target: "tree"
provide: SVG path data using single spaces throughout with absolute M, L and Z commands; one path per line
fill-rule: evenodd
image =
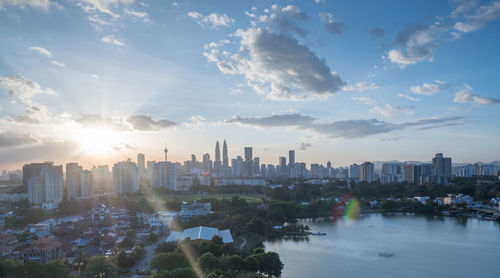
M 120 243 L 120 247 L 125 248 L 130 248 L 134 246 L 134 244 L 135 244 L 133 240 L 127 237 L 123 239 Z
M 158 245 L 158 246 L 155 250 L 156 253 L 167 252 L 173 252 L 175 251 L 177 247 L 177 243 L 172 241 L 170 242 L 164 242 Z
M 103 256 L 93 256 L 95 257 L 91 257 L 88 263 L 86 271 L 85 270 L 86 277 L 92 277 L 112 278 L 117 277 L 117 270 L 114 264 L 107 258 Z
M 171 252 L 167 252 L 169 253 L 158 253 L 153 259 L 151 263 L 151 268 L 161 270 L 172 270 L 178 268 L 185 267 L 189 267 L 189 264 L 187 260 L 183 255 L 183 254 Z
M 230 267 L 233 270 L 238 272 L 238 271 L 242 270 L 245 266 L 245 261 L 241 256 L 237 255 L 233 255 L 229 257 Z
M 282 272 L 283 264 L 280 259 L 278 254 L 274 252 L 269 252 L 265 253 L 262 253 L 257 255 L 257 256 L 259 263 L 259 272 L 261 272 L 270 276 L 280 277 Z
M 208 271 L 214 269 L 216 266 L 217 268 L 218 261 L 217 257 L 215 257 L 211 252 L 207 252 L 198 258 L 198 262 L 202 269 L 203 269 L 206 271 Z
M 129 256 L 124 252 L 123 251 L 119 253 L 117 257 L 117 264 L 119 268 L 124 268 L 124 269 L 132 267 L 135 263 L 135 261 Z

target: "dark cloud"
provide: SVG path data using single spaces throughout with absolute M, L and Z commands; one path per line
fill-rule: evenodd
M 225 123 L 238 123 L 244 125 L 249 125 L 257 127 L 277 127 L 290 126 L 305 125 L 310 124 L 315 120 L 312 117 L 299 114 L 295 113 L 295 114 L 278 114 L 270 116 L 264 117 L 244 117 L 236 116 L 229 120 L 226 120 Z
M 29 134 L 18 134 L 10 132 L 2 132 L 4 133 L 0 133 L 0 148 L 10 147 L 14 147 L 38 142 L 38 140 L 33 137 Z
M 267 117 L 256 117 L 244 118 L 237 116 L 230 120 L 224 121 L 227 123 L 235 123 L 257 127 L 292 127 L 303 131 L 307 131 L 322 135 L 331 138 L 341 138 L 348 139 L 365 137 L 373 135 L 389 133 L 390 132 L 415 127 L 420 129 L 437 127 L 439 125 L 454 125 L 463 124 L 462 117 L 454 116 L 449 116 L 421 119 L 414 121 L 399 123 L 393 123 L 385 121 L 381 121 L 376 119 L 360 120 L 344 120 L 327 123 L 320 122 L 311 117 L 298 114 L 286 114 L 282 115 L 275 115 Z
M 302 142 L 299 145 L 299 149 L 302 150 L 306 150 L 310 148 L 311 147 L 313 146 L 310 143 Z
M 341 34 L 346 27 L 347 26 L 343 23 L 334 19 L 332 14 L 330 13 L 320 13 L 319 16 L 321 21 L 326 28 L 328 32 L 332 33 L 333 34 Z
M 270 10 L 270 15 L 261 16 L 261 21 L 270 23 L 270 24 L 278 29 L 280 33 L 284 34 L 293 32 L 301 36 L 306 36 L 308 33 L 308 31 L 300 27 L 296 22 L 304 21 L 308 19 L 308 15 L 300 11 L 299 7 L 293 5 L 289 5 L 285 7 L 281 7 L 277 5 L 273 5 Z
M 135 116 L 130 116 L 126 121 L 136 130 L 147 131 L 158 130 L 173 127 L 177 124 L 167 119 L 153 119 L 152 116 L 148 115 L 133 115 Z

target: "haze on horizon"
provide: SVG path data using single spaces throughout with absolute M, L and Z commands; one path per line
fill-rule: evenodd
M 60 164 L 75 160 L 85 166 L 109 164 L 144 153 L 147 160 L 161 160 L 166 143 L 171 161 L 185 161 L 194 153 L 199 158 L 205 153 L 213 154 L 216 140 L 227 139 L 230 158 L 243 154 L 243 147 L 252 146 L 263 163 L 274 163 L 290 149 L 297 150 L 297 161 L 325 163 L 329 160 L 337 167 L 365 161 L 400 160 L 429 161 L 438 151 L 453 158 L 453 162 L 500 161 L 500 151 L 495 146 L 500 138 L 498 72 L 500 65 L 500 1 L 343 1 L 321 0 L 295 1 L 177 1 L 94 0 L 70 1 L 36 0 L 0 0 L 0 169 L 17 170 L 25 163 L 50 160 Z

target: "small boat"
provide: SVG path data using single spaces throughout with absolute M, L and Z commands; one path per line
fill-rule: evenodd
M 318 236 L 323 236 L 327 235 L 327 233 L 319 232 L 312 232 L 311 235 Z
M 378 255 L 382 257 L 390 257 L 394 256 L 394 254 L 389 252 L 379 252 Z

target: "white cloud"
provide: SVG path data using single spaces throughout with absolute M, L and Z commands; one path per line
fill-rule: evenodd
M 424 61 L 433 61 L 433 52 L 439 45 L 438 38 L 449 29 L 438 22 L 431 25 L 425 25 L 417 24 L 399 33 L 396 38 L 396 43 L 402 46 L 404 50 L 395 49 L 389 50 L 386 57 L 392 63 L 398 64 L 402 68 L 403 68 L 409 65 Z
M 411 101 L 415 102 L 419 102 L 420 100 L 420 99 L 413 97 L 407 94 L 398 93 L 397 95 L 400 97 L 405 98 Z
M 434 95 L 438 93 L 443 90 L 447 89 L 449 86 L 447 82 L 443 81 L 435 80 L 434 84 L 429 83 L 425 83 L 411 87 L 410 90 L 413 94 L 423 95 L 427 95 L 429 96 Z
M 214 29 L 216 29 L 220 27 L 229 27 L 234 21 L 234 19 L 233 19 L 228 16 L 224 14 L 211 13 L 211 14 L 205 16 L 196 11 L 192 11 L 187 13 L 187 17 L 188 16 L 195 20 L 200 26 L 204 27 L 208 27 Z
M 149 17 L 147 12 L 136 11 L 132 9 L 124 9 L 124 12 L 128 15 L 137 18 L 141 19 L 145 22 L 149 22 Z
M 481 96 L 474 94 L 473 95 L 473 90 L 471 86 L 467 84 L 463 84 L 459 91 L 455 93 L 454 102 L 457 103 L 472 103 L 484 105 L 491 104 L 496 104 L 500 103 L 500 99 Z
M 297 24 L 297 22 L 301 22 L 307 20 L 308 16 L 303 12 L 295 5 L 288 5 L 284 7 L 277 5 L 272 5 L 270 9 L 265 10 L 266 14 L 259 16 L 259 22 L 262 23 L 268 24 L 268 27 L 276 27 L 280 33 L 288 33 L 293 32 L 304 37 L 308 32 Z
M 456 17 L 464 13 L 468 12 L 476 7 L 478 3 L 478 0 L 453 0 L 457 5 L 453 10 L 451 14 L 452 17 Z
M 46 49 L 42 47 L 34 46 L 29 48 L 29 49 L 33 51 L 37 52 L 48 57 L 52 57 L 52 54 Z
M 387 104 L 383 107 L 376 106 L 369 110 L 371 111 L 371 112 L 380 114 L 380 115 L 388 117 L 389 116 L 393 116 L 391 115 L 395 112 L 402 112 L 408 115 L 413 115 L 412 109 L 415 107 L 411 106 L 407 107 L 393 106 L 389 104 Z
M 326 28 L 328 32 L 332 33 L 333 34 L 341 34 L 345 28 L 346 26 L 345 24 L 341 22 L 334 19 L 332 14 L 330 13 L 320 13 L 319 16 L 321 21 Z
M 24 108 L 25 111 L 23 115 L 20 115 L 14 118 L 8 118 L 8 120 L 30 123 L 39 123 L 50 118 L 50 114 L 45 106 L 34 101 L 33 99 L 35 96 L 44 94 L 49 95 L 56 95 L 56 92 L 50 88 L 43 88 L 37 83 L 28 79 L 28 78 L 18 75 L 19 76 L 5 77 L 0 77 L 0 87 L 3 87 L 7 91 L 9 95 L 16 103 L 20 103 Z
M 67 66 L 62 62 L 54 60 L 52 60 L 51 63 L 59 67 L 64 68 Z
M 347 85 L 342 88 L 342 90 L 347 91 L 357 91 L 362 92 L 368 90 L 374 89 L 378 89 L 379 87 L 376 83 L 358 82 L 352 85 Z
M 306 47 L 293 38 L 285 35 L 273 33 L 270 29 L 256 28 L 252 28 L 245 30 L 238 30 L 234 36 L 240 39 L 240 52 L 231 56 L 231 60 L 218 56 L 217 65 L 220 71 L 227 74 L 234 74 L 243 75 L 247 81 L 247 84 L 260 94 L 265 94 L 268 98 L 278 100 L 300 100 L 329 97 L 341 89 L 346 84 L 335 72 L 331 72 L 324 60 L 319 58 Z
M 122 40 L 116 39 L 113 35 L 109 35 L 102 38 L 101 41 L 106 43 L 111 44 L 118 46 L 124 46 L 126 45 Z
M 120 16 L 120 15 L 112 11 L 113 8 L 123 5 L 125 6 L 133 4 L 136 0 L 84 0 L 78 5 L 80 5 L 82 9 L 86 12 L 98 12 L 102 13 L 107 14 L 115 18 L 121 17 Z
M 351 97 L 352 100 L 356 102 L 361 103 L 366 105 L 370 105 L 375 103 L 375 101 L 368 97 Z
M 14 6 L 22 8 L 28 7 L 44 9 L 44 10 L 48 10 L 51 3 L 49 0 L 0 0 L 0 9 L 3 9 L 4 6 Z
M 496 20 L 496 19 L 500 18 L 500 1 L 492 1 L 489 3 L 481 6 L 476 9 L 473 14 L 465 17 L 465 21 L 461 22 L 457 22 L 453 27 L 457 30 L 465 33 L 478 30 L 485 24 L 490 21 Z

